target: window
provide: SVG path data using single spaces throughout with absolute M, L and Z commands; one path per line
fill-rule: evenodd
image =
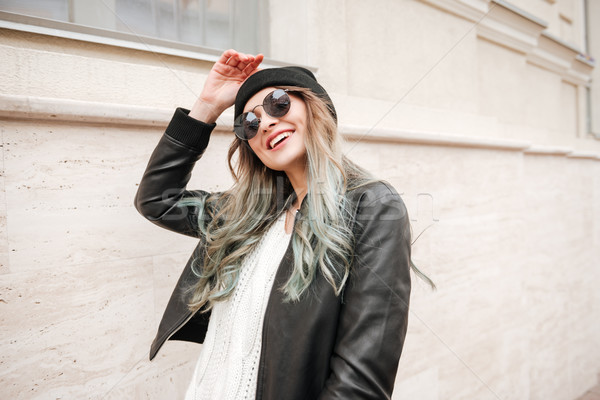
M 218 49 L 235 48 L 241 51 L 250 53 L 265 52 L 266 46 L 265 23 L 267 17 L 264 13 L 267 7 L 259 7 L 263 0 L 1 0 L 0 9 L 9 12 L 115 31 L 141 36 L 151 37 Z

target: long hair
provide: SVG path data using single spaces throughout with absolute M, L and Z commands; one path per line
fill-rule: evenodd
M 317 273 L 321 273 L 332 287 L 336 295 L 340 294 L 349 276 L 354 246 L 352 233 L 344 214 L 346 210 L 346 192 L 353 187 L 362 185 L 372 179 L 368 173 L 345 158 L 342 152 L 342 139 L 327 103 L 307 88 L 281 86 L 301 98 L 307 106 L 307 133 L 305 137 L 306 155 L 307 193 L 301 209 L 302 215 L 295 224 L 291 239 L 294 259 L 291 276 L 281 289 L 288 301 L 296 301 L 306 292 Z M 285 173 L 267 168 L 254 153 L 247 143 L 235 138 L 228 151 L 229 168 L 235 183 L 228 191 L 207 196 L 199 205 L 199 224 L 205 244 L 205 253 L 194 260 L 193 271 L 199 279 L 191 289 L 189 305 L 191 310 L 209 311 L 214 302 L 227 299 L 234 291 L 240 275 L 243 259 L 258 243 L 265 231 L 295 197 L 292 186 Z

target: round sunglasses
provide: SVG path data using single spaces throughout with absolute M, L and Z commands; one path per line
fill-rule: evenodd
M 265 96 L 262 104 L 256 106 L 250 111 L 244 113 L 237 117 L 234 122 L 234 131 L 237 137 L 242 140 L 249 140 L 256 136 L 257 132 L 258 132 L 261 120 L 254 112 L 255 108 L 262 106 L 264 111 L 270 116 L 275 118 L 279 118 L 285 115 L 289 111 L 291 102 L 287 89 L 276 89 Z

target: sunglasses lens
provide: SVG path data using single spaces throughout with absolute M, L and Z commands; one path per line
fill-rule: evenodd
M 278 118 L 284 116 L 289 111 L 291 101 L 289 96 L 284 89 L 277 89 L 265 97 L 262 106 L 266 113 L 272 117 Z M 234 124 L 234 131 L 237 137 L 243 140 L 249 140 L 256 136 L 260 123 L 260 119 L 251 111 L 242 114 L 235 119 Z
M 263 106 L 265 110 L 270 116 L 277 117 L 282 117 L 289 111 L 290 107 L 290 98 L 286 91 L 282 89 L 277 89 L 271 93 L 264 99 Z
M 259 126 L 260 122 L 256 115 L 252 112 L 246 112 L 248 113 L 241 114 L 236 120 L 234 124 L 234 130 L 237 137 L 243 140 L 249 140 L 253 138 L 257 133 Z

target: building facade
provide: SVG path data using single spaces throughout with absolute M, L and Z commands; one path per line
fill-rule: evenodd
M 597 383 L 600 372 L 600 117 L 600 71 L 593 58 L 600 55 L 600 1 L 594 0 L 457 0 L 211 1 L 52 1 L 48 9 L 0 0 L 0 126 L 2 138 L 0 184 L 0 397 L 19 399 L 169 399 L 182 397 L 202 346 L 169 341 L 152 363 L 147 351 L 168 298 L 195 241 L 149 225 L 133 208 L 133 198 L 147 160 L 176 106 L 191 107 L 216 57 L 226 47 L 267 54 L 266 66 L 303 65 L 313 70 L 334 100 L 349 158 L 393 184 L 409 208 L 414 238 L 414 262 L 438 285 L 435 292 L 414 276 L 409 328 L 393 399 L 540 399 L 573 400 Z M 227 147 L 232 138 L 232 112 L 222 115 L 205 156 L 199 162 L 191 186 L 211 190 L 225 190 L 232 182 L 226 167 Z

